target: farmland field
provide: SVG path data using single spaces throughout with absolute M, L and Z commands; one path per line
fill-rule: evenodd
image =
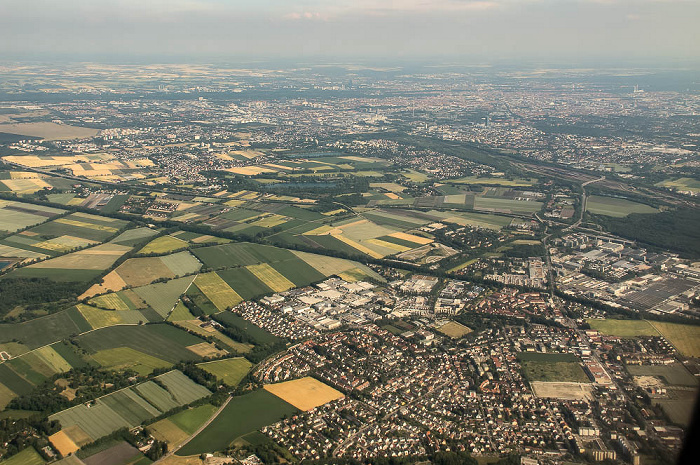
M 36 206 L 19 202 L 0 200 L 0 231 L 12 232 L 41 223 L 56 215 L 63 213 L 63 210 L 48 207 Z
M 218 272 L 218 274 L 231 288 L 245 300 L 249 300 L 264 295 L 273 293 L 274 292 L 252 273 L 245 268 L 233 268 L 224 270 Z
M 156 238 L 150 242 L 137 253 L 142 254 L 163 254 L 172 252 L 187 247 L 188 243 L 186 241 L 167 235 Z
M 700 326 L 676 324 L 674 323 L 666 323 L 653 321 L 649 323 L 657 330 L 680 352 L 684 355 L 690 357 L 700 357 Z
M 140 311 L 136 310 L 114 311 L 116 310 L 105 310 L 93 307 L 83 304 L 78 304 L 76 307 L 92 327 L 96 329 L 117 325 L 137 325 L 149 321 Z
M 143 227 L 138 228 L 130 229 L 122 233 L 114 239 L 113 238 L 112 242 L 124 245 L 133 246 L 144 241 L 148 238 L 153 236 L 157 234 L 157 232 L 149 228 Z
M 587 319 L 587 323 L 594 329 L 605 335 L 624 337 L 631 338 L 638 336 L 654 336 L 659 334 L 650 323 L 645 320 L 640 320 L 592 319 Z
M 203 342 L 201 339 L 182 330 L 165 324 L 150 324 L 142 326 L 117 326 L 100 329 L 83 335 L 78 338 L 79 345 L 92 353 L 107 349 L 126 347 L 151 355 L 167 362 L 174 363 L 183 360 L 199 360 L 199 357 L 186 348 L 189 346 Z
M 587 199 L 586 210 L 592 213 L 616 217 L 623 217 L 633 213 L 658 213 L 659 210 L 653 207 L 624 199 L 592 195 Z
M 239 437 L 277 421 L 285 415 L 292 415 L 298 411 L 296 408 L 263 389 L 261 389 L 232 399 L 220 414 L 198 435 L 176 453 L 180 456 L 188 456 L 206 452 L 223 450 Z
M 265 263 L 256 265 L 252 265 L 245 267 L 267 286 L 275 292 L 281 292 L 295 287 L 294 283 L 290 281 L 269 265 Z
M 436 329 L 442 333 L 451 338 L 460 338 L 467 334 L 471 332 L 471 329 L 457 322 L 450 321 Z
M 155 368 L 167 368 L 172 364 L 147 354 L 128 347 L 119 347 L 117 348 L 100 350 L 90 357 L 102 367 L 113 370 L 120 370 L 131 369 L 144 376 L 150 374 Z
M 187 289 L 191 284 L 194 278 L 191 276 L 175 279 L 162 283 L 152 284 L 134 289 L 133 291 L 161 316 L 162 318 L 166 318 L 169 313 L 174 307 L 180 297 Z
M 521 213 L 526 214 L 533 213 L 540 210 L 542 206 L 542 202 L 532 201 L 512 200 L 512 199 L 488 197 L 476 196 L 474 207 L 476 209 L 489 210 L 498 212 L 515 213 Z
M 699 382 L 697 378 L 690 373 L 681 363 L 675 363 L 671 365 L 651 365 L 635 366 L 631 365 L 627 367 L 628 372 L 634 376 L 655 376 L 663 378 L 667 384 L 672 385 L 688 386 L 693 387 L 698 386 Z
M 238 328 L 244 331 L 258 344 L 273 344 L 280 341 L 280 338 L 259 327 L 239 316 L 231 312 L 223 312 L 215 315 L 215 319 L 226 326 Z
M 203 369 L 213 375 L 219 380 L 230 386 L 236 387 L 244 377 L 245 377 L 252 367 L 252 363 L 241 357 L 200 363 L 197 366 Z
M 216 246 L 199 248 L 192 251 L 206 266 L 213 268 L 253 265 L 263 263 L 271 263 L 288 259 L 293 258 L 292 252 L 275 247 L 248 243 L 232 243 Z
M 218 310 L 223 311 L 240 303 L 243 299 L 222 279 L 214 272 L 201 274 L 195 279 L 194 283 L 215 306 Z
M 331 387 L 311 377 L 307 377 L 299 379 L 273 384 L 265 385 L 264 389 L 299 409 L 305 411 L 309 410 L 332 401 L 345 397 L 342 393 Z
M 13 391 L 4 385 L 5 384 L 0 383 L 0 410 L 4 409 L 7 405 L 13 398 L 17 396 Z
M 656 186 L 671 188 L 681 191 L 689 191 L 695 193 L 700 192 L 700 181 L 696 179 L 686 177 L 682 177 L 674 180 L 667 180 L 657 183 Z
M 75 309 L 72 313 L 70 310 L 59 312 L 54 314 L 20 323 L 8 324 L 0 324 L 0 342 L 16 340 L 20 341 L 30 349 L 37 348 L 60 340 L 68 337 L 74 334 L 78 334 L 92 329 L 82 316 Z
M 173 422 L 173 423 L 188 434 L 192 434 L 205 422 L 213 415 L 217 408 L 210 404 L 206 404 L 197 407 L 188 409 L 178 413 L 168 418 Z
M 121 256 L 130 250 L 130 247 L 108 243 L 74 252 L 29 266 L 29 268 L 38 269 L 48 268 L 55 269 L 78 270 L 104 270 L 108 268 Z
M 526 352 L 518 354 L 518 358 L 527 376 L 528 381 L 561 382 L 588 383 L 589 379 L 583 370 L 576 357 L 571 354 L 541 353 L 533 353 Z
M 43 465 L 45 462 L 33 447 L 29 447 L 25 449 L 6 460 L 0 462 L 3 465 Z
M 36 137 L 48 140 L 63 140 L 94 137 L 100 130 L 97 129 L 58 124 L 51 122 L 31 122 L 27 123 L 14 123 L 0 124 L 0 132 L 6 132 L 20 135 Z

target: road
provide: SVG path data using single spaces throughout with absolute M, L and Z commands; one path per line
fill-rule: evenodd
M 577 227 L 581 224 L 587 205 L 587 197 L 585 187 L 590 184 L 596 182 L 602 181 L 606 179 L 605 176 L 601 176 L 600 178 L 587 181 L 581 184 L 582 189 L 581 202 L 581 206 L 579 219 L 572 225 L 564 229 L 564 231 L 568 231 Z
M 173 449 L 169 451 L 162 457 L 153 463 L 157 463 L 162 461 L 176 453 L 176 452 L 187 444 L 210 424 L 214 420 L 215 420 L 232 399 L 230 395 L 226 400 L 214 414 L 198 429 L 183 442 Z

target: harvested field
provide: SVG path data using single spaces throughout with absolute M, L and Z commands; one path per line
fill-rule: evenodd
M 281 292 L 295 287 L 294 283 L 290 281 L 266 263 L 245 267 L 267 286 L 275 292 Z
M 450 321 L 439 327 L 436 329 L 440 332 L 451 338 L 460 338 L 472 331 L 471 329 L 459 323 L 454 321 Z
M 76 307 L 90 325 L 95 329 L 118 325 L 137 325 L 149 321 L 140 311 L 136 310 L 119 311 L 109 310 L 104 310 L 79 303 Z
M 71 454 L 77 451 L 80 447 L 72 441 L 65 431 L 62 430 L 48 437 L 52 445 L 64 456 Z
M 187 349 L 200 357 L 204 358 L 209 357 L 217 357 L 229 354 L 226 351 L 220 350 L 215 347 L 213 343 L 203 342 L 201 343 L 195 344 L 187 347 Z
M 536 396 L 540 397 L 570 400 L 593 400 L 592 389 L 590 384 L 570 382 L 552 382 L 532 381 L 530 384 Z
M 99 130 L 97 129 L 80 127 L 50 122 L 32 122 L 30 123 L 20 123 L 0 124 L 0 132 L 36 137 L 47 140 L 63 140 L 89 138 L 98 134 Z
M 311 377 L 306 377 L 300 379 L 274 384 L 264 386 L 264 389 L 301 410 L 306 411 L 327 403 L 345 397 L 342 393 L 331 387 Z
M 110 267 L 117 259 L 130 250 L 130 247 L 115 244 L 107 243 L 72 253 L 31 265 L 27 268 L 46 269 L 44 268 L 75 270 L 104 270 Z
M 153 436 L 157 439 L 168 443 L 170 449 L 176 447 L 189 437 L 189 435 L 168 419 L 164 419 L 152 424 L 147 427 Z

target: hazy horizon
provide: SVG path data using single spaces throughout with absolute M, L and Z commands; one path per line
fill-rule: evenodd
M 437 61 L 455 59 L 489 63 L 516 60 L 522 62 L 613 63 L 696 62 L 700 56 L 700 34 L 694 24 L 700 16 L 700 2 L 689 0 L 392 0 L 327 1 L 175 0 L 150 0 L 146 2 L 123 0 L 49 2 L 44 0 L 6 0 L 0 7 L 0 60 L 147 61 L 224 61 L 228 59 L 263 60 L 379 60 L 384 59 Z

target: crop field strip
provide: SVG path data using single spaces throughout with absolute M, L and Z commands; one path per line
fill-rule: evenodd
M 0 324 L 0 342 L 18 340 L 27 345 L 29 349 L 33 349 L 59 341 L 68 337 L 74 334 L 79 334 L 93 329 L 74 307 L 73 308 L 43 317 L 20 323 L 4 324 Z
M 243 378 L 248 374 L 253 365 L 245 358 L 240 357 L 238 358 L 233 358 L 200 363 L 196 365 L 214 376 L 219 380 L 230 386 L 234 387 L 238 385 Z
M 59 420 L 64 430 L 70 436 L 70 432 L 67 428 L 76 425 L 94 441 L 122 427 L 134 427 L 146 420 L 159 415 L 175 407 L 187 404 L 211 394 L 206 388 L 195 383 L 179 371 L 172 371 L 156 377 L 168 389 L 166 390 L 151 381 L 123 389 L 98 398 L 90 408 L 82 404 L 62 411 L 50 416 L 50 420 Z
M 201 274 L 195 279 L 194 283 L 205 296 L 215 305 L 218 310 L 222 311 L 234 306 L 243 301 L 243 298 L 237 293 L 215 272 Z

